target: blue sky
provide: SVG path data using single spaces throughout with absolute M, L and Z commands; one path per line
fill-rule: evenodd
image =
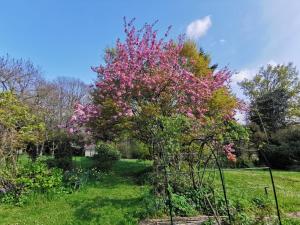
M 113 45 L 116 39 L 123 36 L 123 16 L 130 18 L 135 17 L 137 25 L 159 20 L 157 28 L 163 32 L 172 24 L 171 36 L 175 37 L 179 34 L 185 33 L 190 25 L 188 34 L 206 51 L 211 54 L 213 63 L 217 63 L 220 67 L 227 66 L 233 71 L 239 71 L 232 77 L 235 83 L 243 78 L 253 76 L 258 67 L 267 63 L 284 63 L 292 60 L 300 69 L 300 0 L 184 0 L 153 0 L 149 1 L 127 0 L 109 0 L 105 1 L 93 0 L 0 0 L 0 55 L 9 54 L 13 57 L 20 58 L 30 58 L 34 63 L 42 68 L 45 76 L 49 79 L 59 76 L 70 76 L 79 78 L 88 83 L 95 79 L 96 75 L 89 67 L 101 64 L 104 49 Z M 233 84 L 234 91 L 240 96 L 237 86 Z

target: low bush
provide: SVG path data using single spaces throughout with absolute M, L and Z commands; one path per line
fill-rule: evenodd
M 121 157 L 120 153 L 114 145 L 110 143 L 99 142 L 95 147 L 96 153 L 93 157 L 95 167 L 103 171 L 110 171 L 115 162 L 117 162 Z
M 171 200 L 172 198 L 172 204 L 173 212 L 175 215 L 182 216 L 193 216 L 197 214 L 197 212 L 195 208 L 195 204 L 191 201 L 192 200 L 187 198 L 184 195 L 172 194 Z
M 32 190 L 40 192 L 46 192 L 54 188 L 63 186 L 62 185 L 63 177 L 63 173 L 61 169 L 55 168 L 48 169 L 47 165 L 44 162 L 38 161 L 30 163 L 29 163 L 24 166 L 24 167 L 20 169 L 19 174 L 16 180 L 17 184 L 21 186 L 24 190 Z
M 27 196 L 33 193 L 42 193 L 59 192 L 64 191 L 63 182 L 63 170 L 56 168 L 49 169 L 45 163 L 41 161 L 37 161 L 28 163 L 19 169 L 16 175 L 11 175 L 8 171 L 5 173 L 2 172 L 0 177 L 1 177 L 0 187 L 1 191 L 0 196 L 0 201 L 6 203 L 23 204 L 26 200 L 26 196 Z
M 86 184 L 90 181 L 99 181 L 102 177 L 103 173 L 95 168 L 87 169 L 78 168 L 74 168 L 74 169 L 65 172 L 64 175 L 64 185 L 72 190 L 76 190 L 80 188 Z

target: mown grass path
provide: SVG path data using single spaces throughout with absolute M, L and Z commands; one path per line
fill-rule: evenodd
M 137 224 L 139 218 L 143 212 L 142 200 L 149 190 L 147 186 L 141 186 L 136 184 L 130 175 L 145 167 L 145 163 L 129 160 L 121 160 L 114 168 L 112 173 L 104 176 L 101 181 L 92 183 L 77 192 L 70 194 L 65 194 L 50 200 L 39 194 L 38 198 L 31 201 L 27 204 L 21 207 L 11 206 L 0 206 L 0 224 L 3 225 L 115 225 Z

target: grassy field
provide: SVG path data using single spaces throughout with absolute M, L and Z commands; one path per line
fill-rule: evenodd
M 271 180 L 270 176 L 268 171 L 254 170 L 225 170 L 225 175 L 226 183 L 228 187 L 228 197 L 235 199 L 248 199 L 259 196 L 266 196 L 265 187 L 267 190 L 267 194 L 269 198 L 273 200 L 274 198 Z M 278 171 L 273 171 L 273 175 L 278 199 L 279 206 L 283 213 L 294 212 L 300 212 L 300 172 Z M 275 208 L 275 201 L 274 206 Z
M 144 212 L 143 198 L 149 193 L 149 187 L 137 184 L 132 175 L 137 173 L 145 168 L 150 163 L 134 160 L 122 160 L 115 165 L 111 174 L 104 175 L 102 180 L 89 183 L 82 189 L 71 194 L 65 194 L 50 199 L 42 195 L 37 196 L 27 204 L 21 207 L 13 206 L 0 206 L 0 225 L 87 225 L 115 225 L 137 224 L 139 219 Z M 248 200 L 257 196 L 265 195 L 265 187 L 267 187 L 268 193 L 272 199 L 272 192 L 270 178 L 266 171 L 240 170 L 225 170 L 225 177 L 227 186 L 228 198 L 231 200 Z M 276 184 L 280 208 L 283 214 L 300 211 L 300 173 L 296 172 L 274 171 L 274 179 Z M 77 158 L 73 161 L 77 166 L 88 167 L 90 163 L 89 159 L 85 158 Z M 292 222 L 283 224 L 300 224 L 300 220 Z
M 270 175 L 268 171 L 258 170 L 240 170 L 225 170 L 224 174 L 226 182 L 228 198 L 232 201 L 249 202 L 256 198 L 262 198 L 267 197 L 271 201 L 272 205 L 272 211 L 271 215 L 276 215 L 276 208 Z M 300 224 L 300 218 L 290 218 L 293 212 L 300 212 L 300 172 L 282 171 L 273 171 L 273 176 L 275 184 L 276 190 L 281 216 L 283 220 L 283 224 L 287 224 L 296 225 Z
M 123 160 L 116 165 L 112 174 L 104 176 L 100 182 L 96 182 L 89 184 L 83 189 L 77 192 L 70 194 L 65 194 L 57 198 L 50 200 L 40 194 L 35 200 L 33 200 L 27 205 L 21 207 L 11 206 L 0 206 L 0 225 L 7 225 L 92 225 L 137 224 L 138 219 L 143 211 L 142 199 L 144 195 L 148 194 L 148 187 L 136 185 L 134 181 L 127 174 L 130 172 L 134 172 L 144 168 L 144 163 L 133 160 L 129 161 Z M 87 159 L 77 160 L 77 164 L 85 166 L 90 163 Z

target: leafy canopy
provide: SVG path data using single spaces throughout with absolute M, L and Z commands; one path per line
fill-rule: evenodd
M 256 124 L 268 131 L 274 131 L 287 125 L 291 121 L 300 116 L 299 105 L 300 107 L 300 83 L 298 77 L 298 70 L 290 63 L 287 65 L 278 65 L 274 66 L 270 65 L 264 68 L 261 68 L 258 74 L 253 79 L 249 80 L 247 79 L 240 83 L 240 84 L 243 89 L 245 94 L 249 97 L 250 101 L 249 119 Z
M 6 159 L 13 159 L 16 155 L 16 151 L 25 147 L 27 143 L 31 143 L 35 144 L 41 142 L 43 139 L 44 124 L 31 112 L 30 108 L 17 99 L 17 97 L 11 92 L 1 92 L 0 95 L 0 160 Z

